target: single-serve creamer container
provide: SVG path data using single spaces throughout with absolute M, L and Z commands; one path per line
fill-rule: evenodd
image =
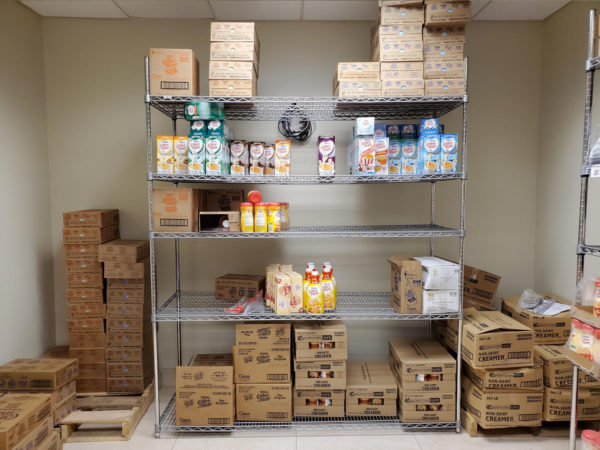
M 321 176 L 326 176 L 335 175 L 335 136 L 319 136 L 317 145 L 318 147 L 318 174 Z

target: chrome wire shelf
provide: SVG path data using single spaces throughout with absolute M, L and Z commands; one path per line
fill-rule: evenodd
M 595 58 L 591 58 L 586 61 L 586 69 L 587 71 L 599 69 L 600 67 L 600 57 L 593 57 Z
M 413 238 L 452 237 L 464 237 L 464 231 L 435 225 L 375 225 L 371 226 L 306 226 L 292 227 L 288 230 L 271 233 L 250 233 L 219 231 L 205 231 L 184 233 L 166 232 L 151 232 L 151 237 L 155 239 L 232 238 L 261 238 L 276 239 L 299 238 L 394 238 L 398 237 Z
M 175 420 L 175 397 L 173 396 L 160 417 L 160 433 L 170 433 L 203 432 L 207 433 L 230 432 L 277 431 L 320 431 L 343 430 L 384 429 L 415 431 L 423 429 L 454 429 L 458 426 L 456 422 L 433 423 L 403 423 L 398 416 L 374 417 L 363 416 L 357 417 L 331 418 L 296 417 L 290 422 L 235 421 L 234 426 L 177 426 Z
M 306 117 L 312 120 L 322 120 L 326 121 L 349 120 L 365 116 L 371 116 L 381 120 L 408 119 L 440 117 L 458 108 L 468 101 L 466 93 L 464 96 L 399 97 L 389 98 L 380 97 L 372 98 L 307 97 L 276 97 L 272 96 L 250 97 L 209 97 L 147 96 L 146 101 L 153 107 L 172 119 L 184 119 L 184 105 L 189 102 L 219 102 L 225 104 L 225 118 L 232 120 L 279 120 L 283 118 L 295 118 Z
M 386 176 L 362 175 L 344 175 L 328 176 L 306 175 L 297 175 L 285 177 L 279 176 L 242 176 L 220 175 L 189 175 L 187 174 L 179 175 L 149 173 L 148 176 L 148 181 L 180 182 L 194 182 L 224 184 L 261 184 L 292 185 L 341 184 L 371 184 L 404 183 L 433 182 L 463 179 L 464 173 L 417 175 L 390 175 Z
M 460 312 L 433 314 L 399 314 L 391 307 L 390 292 L 338 292 L 336 310 L 322 314 L 308 314 L 276 315 L 271 308 L 266 308 L 264 312 L 245 315 L 234 314 L 226 312 L 225 308 L 234 306 L 235 302 L 230 302 L 216 299 L 213 292 L 181 292 L 172 295 L 163 305 L 159 307 L 152 319 L 158 322 L 168 321 L 173 322 L 232 321 L 251 321 L 276 320 L 289 321 L 312 320 L 430 320 L 457 319 L 461 316 Z
M 591 245 L 583 244 L 579 244 L 577 247 L 577 254 L 580 255 L 585 255 L 600 256 L 600 246 Z

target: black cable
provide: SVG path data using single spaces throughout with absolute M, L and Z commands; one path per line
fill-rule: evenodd
M 308 140 L 313 133 L 314 126 L 311 121 L 307 118 L 305 114 L 300 114 L 297 108 L 293 107 L 284 113 L 284 118 L 280 119 L 278 126 L 279 132 L 284 136 L 290 139 L 303 142 Z M 295 129 L 291 119 L 287 118 L 287 116 L 298 115 L 299 117 L 297 121 L 297 129 Z

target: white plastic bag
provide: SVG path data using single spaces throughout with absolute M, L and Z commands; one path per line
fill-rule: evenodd
M 594 306 L 595 290 L 596 290 L 595 283 L 596 279 L 592 278 L 583 277 L 577 285 L 576 298 L 576 304 L 584 306 Z

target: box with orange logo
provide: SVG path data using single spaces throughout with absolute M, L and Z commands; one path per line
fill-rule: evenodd
M 150 94 L 161 96 L 189 96 L 198 95 L 199 91 L 198 82 L 198 62 L 192 50 L 186 49 L 166 49 L 152 48 L 150 51 L 149 63 L 150 75 Z
M 158 232 L 194 232 L 198 231 L 198 221 L 199 191 L 195 189 L 153 189 L 153 231 Z

